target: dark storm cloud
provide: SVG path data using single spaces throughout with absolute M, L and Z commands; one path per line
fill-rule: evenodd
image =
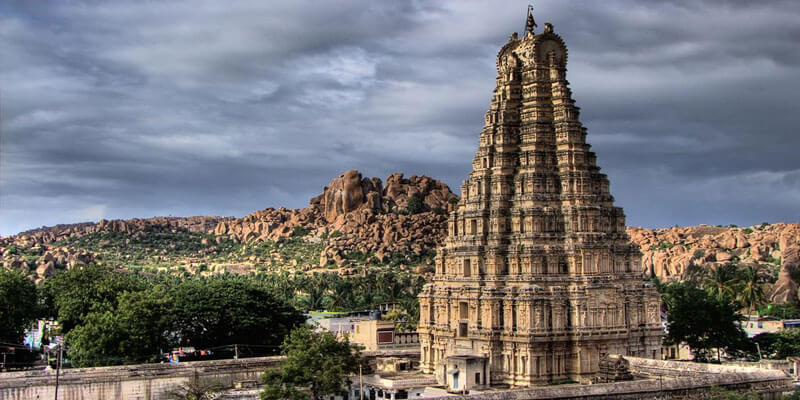
M 446 181 L 456 192 L 467 175 L 494 84 L 494 55 L 512 31 L 522 31 L 526 3 L 393 1 L 281 2 L 14 2 L 0 2 L 0 95 L 2 141 L 0 167 L 0 234 L 9 234 L 38 225 L 135 216 L 212 214 L 238 216 L 269 206 L 301 207 L 335 176 L 350 168 L 384 179 L 389 173 L 426 174 Z M 618 204 L 625 206 L 631 224 L 651 226 L 706 223 L 747 224 L 781 220 L 797 221 L 800 198 L 800 139 L 795 133 L 799 112 L 794 96 L 800 88 L 800 5 L 793 1 L 542 1 L 535 3 L 538 24 L 550 20 L 569 46 L 569 80 L 603 171 L 609 175 Z

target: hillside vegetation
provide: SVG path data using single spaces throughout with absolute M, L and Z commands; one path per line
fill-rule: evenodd
M 18 270 L 38 281 L 54 276 L 57 271 L 83 265 L 100 264 L 144 273 L 183 276 L 227 273 L 259 275 L 281 273 L 311 274 L 332 272 L 344 277 L 361 276 L 371 272 L 388 272 L 425 277 L 431 273 L 436 249 L 446 235 L 447 212 L 456 208 L 459 199 L 445 184 L 431 178 L 393 174 L 384 183 L 378 178 L 364 178 L 356 171 L 348 171 L 335 179 L 303 209 L 267 208 L 238 219 L 227 217 L 172 217 L 106 221 L 43 228 L 0 239 L 0 261 L 6 269 Z M 731 266 L 737 271 L 755 270 L 767 303 L 798 302 L 797 281 L 800 276 L 800 226 L 796 224 L 764 224 L 749 227 L 721 226 L 676 227 L 661 229 L 627 228 L 632 240 L 642 251 L 641 269 L 644 277 L 656 277 L 663 281 L 681 281 L 705 275 L 721 274 L 720 270 Z

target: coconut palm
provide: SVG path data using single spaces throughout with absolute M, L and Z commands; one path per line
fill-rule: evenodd
M 329 309 L 336 311 L 344 311 L 351 310 L 354 306 L 356 302 L 353 283 L 349 280 L 343 279 L 337 276 L 330 283 L 330 294 L 328 298 L 329 304 Z
M 767 302 L 765 291 L 764 289 L 765 285 L 764 280 L 765 270 L 763 266 L 759 265 L 749 265 L 740 270 L 740 279 L 734 287 L 738 295 L 738 299 L 744 307 L 747 307 L 749 313 L 753 313 Z
M 319 285 L 311 284 L 305 290 L 305 295 L 299 298 L 299 304 L 300 308 L 310 311 L 319 310 L 323 309 L 326 301 L 325 288 Z
M 735 298 L 734 287 L 738 281 L 737 270 L 736 266 L 732 264 L 724 264 L 708 270 L 701 280 L 701 287 L 711 295 L 715 297 L 719 300 L 726 298 L 731 299 Z

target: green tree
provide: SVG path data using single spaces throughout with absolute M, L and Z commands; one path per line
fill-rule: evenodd
M 795 303 L 788 303 L 784 304 L 771 304 L 766 307 L 761 315 L 770 316 L 782 319 L 796 319 L 800 318 L 800 307 Z
M 749 313 L 754 313 L 767 302 L 764 287 L 764 268 L 759 265 L 748 265 L 740 271 L 740 280 L 735 286 L 736 293 L 738 293 L 737 297 L 744 307 L 746 307 Z
M 82 324 L 72 329 L 67 335 L 68 351 L 74 365 L 81 367 L 136 363 L 158 361 L 162 352 L 177 344 L 171 333 L 175 320 L 175 315 L 171 312 L 174 300 L 169 296 L 152 289 L 138 292 L 126 292 L 120 295 L 118 307 L 112 311 L 89 312 Z
M 765 333 L 755 336 L 752 340 L 759 344 L 764 357 L 778 359 L 784 359 L 791 356 L 795 357 L 800 356 L 800 329 L 789 329 L 774 333 Z
M 235 344 L 278 346 L 288 333 L 304 320 L 303 316 L 286 302 L 275 299 L 267 285 L 247 277 L 214 276 L 206 278 L 143 280 L 148 286 L 141 290 L 121 293 L 116 300 L 117 305 L 112 308 L 98 308 L 82 317 L 82 321 L 67 334 L 69 354 L 76 366 L 94 366 L 156 361 L 162 352 L 178 344 L 208 347 Z
M 409 214 L 416 214 L 421 213 L 425 211 L 426 207 L 423 195 L 419 193 L 415 193 L 408 198 L 407 206 L 407 210 Z
M 22 341 L 25 329 L 33 322 L 38 314 L 38 293 L 34 283 L 17 270 L 6 270 L 0 266 L 0 341 L 18 343 Z
M 299 307 L 304 310 L 309 311 L 314 311 L 323 309 L 325 304 L 329 302 L 325 293 L 325 287 L 320 283 L 312 280 L 305 290 L 305 295 L 299 298 Z
M 331 274 L 330 290 L 330 294 L 328 298 L 328 309 L 335 311 L 348 311 L 353 309 L 356 303 L 354 290 L 354 286 L 351 280 L 347 279 L 343 279 L 337 275 Z
M 723 349 L 730 355 L 748 347 L 748 341 L 739 323 L 742 318 L 737 312 L 738 307 L 727 297 L 716 297 L 690 283 L 673 282 L 664 286 L 663 303 L 667 307 L 668 323 L 668 333 L 665 339 L 670 344 L 686 343 L 694 351 L 696 359 L 705 359 L 712 349 L 717 349 L 717 358 L 719 359 L 719 350 Z
M 61 272 L 55 276 L 49 289 L 56 315 L 61 323 L 65 333 L 84 322 L 89 312 L 100 312 L 111 311 L 116 308 L 119 295 L 126 291 L 138 291 L 145 288 L 145 281 L 131 273 L 113 269 L 106 266 L 92 265 Z
M 316 333 L 309 327 L 304 325 L 292 331 L 282 345 L 282 354 L 287 357 L 281 367 L 267 370 L 261 378 L 266 386 L 261 395 L 262 400 L 293 399 L 307 399 L 309 394 L 313 399 L 320 400 L 327 395 L 346 395 L 350 375 L 359 371 L 359 364 L 366 368 L 357 349 L 347 341 L 339 341 L 331 332 Z
M 705 274 L 701 279 L 701 285 L 708 293 L 720 300 L 726 298 L 731 299 L 735 298 L 734 288 L 738 281 L 737 267 L 732 264 L 724 264 L 707 270 Z
M 184 344 L 199 346 L 215 346 L 239 343 L 266 345 L 279 345 L 286 335 L 306 318 L 292 307 L 277 300 L 269 291 L 268 287 L 245 277 L 212 276 L 205 278 L 195 278 L 183 281 L 169 291 L 174 299 L 174 305 L 170 312 L 175 316 L 174 331 Z
M 90 367 L 123 364 L 129 361 L 121 351 L 119 343 L 125 339 L 125 333 L 113 311 L 99 311 L 90 313 L 83 317 L 83 324 L 73 327 L 66 335 L 66 341 L 68 345 L 68 355 L 75 367 Z

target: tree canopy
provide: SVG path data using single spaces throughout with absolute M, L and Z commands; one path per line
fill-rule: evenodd
M 305 321 L 303 315 L 287 302 L 274 296 L 269 285 L 261 281 L 234 275 L 182 278 L 144 276 L 99 266 L 91 266 L 59 273 L 44 290 L 52 300 L 52 311 L 63 323 L 69 355 L 76 366 L 91 366 L 156 361 L 163 352 L 180 345 L 207 347 L 237 344 L 277 347 L 292 328 Z
M 754 337 L 753 341 L 759 344 L 763 356 L 767 358 L 780 359 L 784 359 L 791 356 L 795 357 L 800 356 L 800 329 L 788 329 L 775 333 L 764 333 Z
M 35 284 L 20 272 L 15 270 L 7 270 L 0 267 L 0 341 L 17 344 L 22 341 L 25 329 L 34 321 L 38 313 L 37 291 Z
M 734 303 L 726 296 L 713 295 L 690 283 L 673 282 L 666 285 L 661 286 L 664 303 L 667 309 L 668 321 L 668 333 L 665 339 L 670 344 L 686 343 L 694 352 L 696 360 L 708 358 L 711 349 L 724 350 L 729 354 L 733 354 L 748 347 L 748 340 L 739 323 L 742 318 L 738 311 L 738 305 Z
M 327 395 L 337 395 L 346 396 L 350 375 L 359 371 L 359 364 L 366 370 L 366 365 L 362 364 L 358 349 L 350 344 L 347 340 L 339 341 L 334 334 L 329 332 L 317 333 L 308 326 L 301 326 L 290 333 L 282 345 L 282 354 L 287 357 L 281 367 L 267 370 L 261 378 L 266 385 L 261 395 L 262 400 L 290 399 L 294 400 L 307 399 L 310 392 L 312 399 L 320 400 Z

